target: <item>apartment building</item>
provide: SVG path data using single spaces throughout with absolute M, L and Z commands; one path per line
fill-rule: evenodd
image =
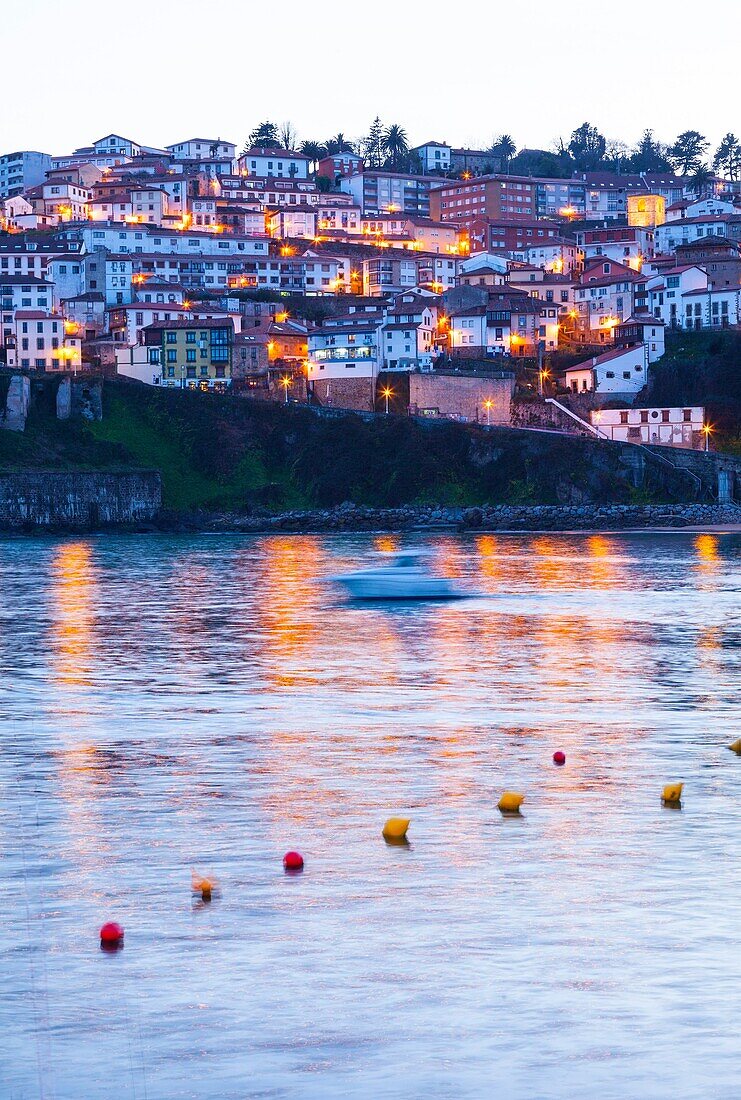
M 382 171 L 367 170 L 342 179 L 340 183 L 341 190 L 352 196 L 356 204 L 361 206 L 364 215 L 368 215 L 399 212 L 409 215 L 431 217 L 430 195 L 431 178 L 417 175 Z
M 22 194 L 30 188 L 38 185 L 44 182 L 47 173 L 51 168 L 51 156 L 37 151 L 19 151 L 0 155 L 0 200 Z

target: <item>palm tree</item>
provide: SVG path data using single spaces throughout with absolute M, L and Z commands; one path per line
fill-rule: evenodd
M 327 155 L 334 155 L 345 152 L 354 152 L 353 148 L 350 142 L 341 131 L 330 139 L 326 142 Z
M 505 133 L 500 136 L 491 147 L 491 152 L 498 154 L 501 158 L 506 171 L 509 171 L 509 162 L 516 153 L 517 149 L 514 141 L 511 135 Z
M 382 141 L 383 149 L 388 155 L 393 169 L 396 169 L 399 162 L 408 152 L 409 148 L 406 132 L 399 124 L 392 124 L 385 131 Z
M 690 184 L 691 188 L 699 199 L 702 195 L 710 190 L 713 179 L 713 175 L 706 163 L 699 163 L 695 169 Z
M 327 147 L 321 143 L 309 140 L 306 140 L 301 143 L 300 152 L 309 157 L 314 167 L 313 170 L 316 170 L 316 163 L 327 155 Z

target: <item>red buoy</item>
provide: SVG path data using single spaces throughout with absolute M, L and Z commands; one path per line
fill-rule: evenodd
M 560 766 L 565 764 L 566 758 L 564 751 L 557 750 L 553 755 L 553 761 L 555 764 Z
M 283 866 L 285 871 L 299 871 L 303 870 L 304 862 L 302 855 L 295 851 L 288 851 L 283 858 Z
M 122 926 L 116 922 L 111 921 L 104 923 L 100 930 L 100 936 L 101 946 L 108 948 L 121 946 L 124 938 L 124 930 Z

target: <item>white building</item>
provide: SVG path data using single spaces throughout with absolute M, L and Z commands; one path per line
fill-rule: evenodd
M 332 200 L 328 200 L 325 196 L 323 201 L 316 206 L 317 219 L 316 230 L 320 236 L 324 231 L 339 231 L 352 235 L 358 235 L 361 231 L 361 209 L 350 201 L 341 203 Z
M 141 226 L 100 224 L 80 227 L 79 235 L 87 251 L 105 249 L 112 252 L 131 253 L 166 253 L 191 256 L 216 253 L 228 257 L 242 254 L 268 256 L 268 241 L 232 234 L 224 235 L 215 240 L 214 234 L 193 229 L 187 232 L 168 233 L 166 229 L 153 229 Z
M 77 334 L 65 335 L 65 323 L 61 316 L 37 310 L 18 310 L 15 315 L 13 343 L 7 346 L 7 366 L 45 371 L 76 370 L 81 368 L 81 340 Z
M 591 421 L 601 434 L 613 440 L 641 444 L 653 444 L 701 450 L 704 445 L 703 429 L 705 422 L 705 411 L 703 407 L 691 407 L 608 409 L 591 411 Z
M 591 392 L 606 394 L 636 394 L 646 385 L 648 369 L 648 354 L 645 345 L 639 344 L 630 347 L 615 349 L 590 359 L 565 370 L 563 376 L 566 387 L 574 393 Z
M 375 379 L 383 366 L 383 355 L 381 349 L 381 328 L 384 320 L 382 311 L 365 312 L 360 310 L 357 314 L 350 314 L 327 319 L 321 327 L 309 333 L 307 371 L 309 384 L 350 379 Z
M 738 208 L 732 202 L 712 196 L 694 200 L 685 199 L 671 205 L 666 209 L 666 222 L 671 222 L 688 219 L 692 220 L 699 217 L 713 217 L 717 215 L 739 213 Z
M 385 320 L 381 333 L 381 346 L 385 370 L 430 370 L 438 353 L 435 342 L 438 312 L 434 298 L 416 293 L 406 293 L 396 297 L 394 302 L 385 312 Z
M 131 219 L 135 222 L 161 226 L 165 217 L 170 213 L 168 193 L 164 189 L 157 187 L 142 187 L 130 189 Z
M 449 172 L 451 163 L 451 147 L 446 144 L 432 141 L 414 148 L 411 152 L 418 155 L 422 165 L 422 169 L 424 173 Z
M 75 254 L 61 254 L 50 259 L 47 268 L 48 281 L 53 285 L 53 308 L 59 311 L 62 299 L 75 298 L 85 290 L 85 271 L 83 258 Z
M 269 209 L 265 210 L 265 228 L 271 237 L 280 239 L 293 238 L 306 238 L 312 240 L 317 236 L 317 208 L 307 205 L 287 208 Z
M 663 321 L 649 314 L 634 314 L 614 329 L 614 338 L 617 346 L 624 347 L 642 343 L 646 347 L 649 365 L 653 363 L 662 357 L 665 351 L 665 326 Z
M 210 159 L 229 160 L 234 161 L 236 154 L 236 145 L 223 141 L 219 138 L 213 139 L 195 138 L 166 147 L 168 151 L 176 161 L 185 161 L 194 160 L 201 161 Z
M 58 181 L 43 184 L 42 189 L 44 212 L 48 214 L 55 214 L 60 223 L 86 221 L 88 216 L 88 207 L 91 197 L 91 191 L 75 184 Z
M 650 312 L 670 327 L 701 328 L 710 324 L 713 313 L 712 302 L 718 303 L 715 312 L 720 320 L 721 312 L 720 301 L 731 302 L 737 295 L 736 291 L 716 292 L 711 289 L 707 272 L 701 267 L 694 265 L 682 265 L 664 271 L 662 274 L 651 277 L 647 284 Z M 736 310 L 729 310 L 728 303 L 723 311 L 725 315 L 735 314 Z
M 684 292 L 682 296 L 683 312 L 680 326 L 687 330 L 711 327 L 734 327 L 739 325 L 741 318 L 741 291 L 737 288 L 699 288 Z
M 353 281 L 358 282 L 361 274 L 353 269 L 350 258 L 326 253 L 318 253 L 308 249 L 301 259 L 303 270 L 303 281 L 306 295 L 351 293 Z
M 246 172 L 249 176 L 297 179 L 308 179 L 310 158 L 299 152 L 281 149 L 252 148 L 245 151 L 239 158 L 238 164 L 240 172 Z
M 629 317 L 634 310 L 634 287 L 639 276 L 632 269 L 616 261 L 605 258 L 603 261 L 586 268 L 575 290 L 575 307 L 581 327 L 592 331 L 597 330 L 609 336 L 616 325 Z
M 115 134 L 110 134 L 93 142 L 92 148 L 97 155 L 101 156 L 112 157 L 116 156 L 130 158 L 141 155 L 142 147 L 131 140 Z
M 525 263 L 558 274 L 571 275 L 576 267 L 579 254 L 577 246 L 572 242 L 561 239 L 554 239 L 549 241 L 531 245 L 524 249 L 511 252 L 512 257 Z
M 42 183 L 51 167 L 51 156 L 37 151 L 19 151 L 5 154 L 0 156 L 0 200 L 21 194 L 30 188 Z
M 18 311 L 25 310 L 48 312 L 52 307 L 54 286 L 51 282 L 31 276 L 0 274 L 0 346 L 5 346 L 9 337 L 14 336 L 15 316 Z
M 727 214 L 717 214 L 669 221 L 655 228 L 655 247 L 658 254 L 672 254 L 679 245 L 690 243 L 706 236 L 727 236 Z

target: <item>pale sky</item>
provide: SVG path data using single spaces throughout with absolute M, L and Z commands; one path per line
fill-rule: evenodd
M 703 7 L 692 0 L 570 0 L 562 5 L 549 0 L 309 0 L 139 0 L 110 4 L 103 0 L 0 0 L 0 67 L 5 105 L 0 115 L 0 154 L 27 148 L 60 155 L 114 131 L 143 144 L 162 146 L 193 137 L 220 137 L 241 146 L 250 130 L 262 120 L 292 121 L 301 139 L 322 140 L 341 130 L 351 140 L 366 133 L 374 116 L 404 125 L 411 146 L 431 139 L 480 148 L 505 131 L 519 146 L 547 148 L 587 119 L 608 137 L 633 144 L 646 126 L 662 141 L 672 141 L 682 129 L 699 129 L 715 146 L 727 131 L 741 132 L 737 47 L 741 25 L 741 1 L 715 0 Z

